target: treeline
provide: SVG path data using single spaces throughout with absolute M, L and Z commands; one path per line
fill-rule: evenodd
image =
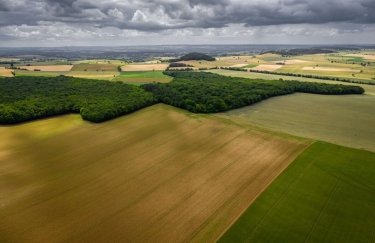
M 248 70 L 251 72 L 262 73 L 269 74 L 280 75 L 296 77 L 302 77 L 306 78 L 319 79 L 331 81 L 337 81 L 350 83 L 365 84 L 371 85 L 375 85 L 375 83 L 370 81 L 362 80 L 349 79 L 337 77 L 321 76 L 317 75 L 303 74 L 292 73 L 274 72 L 270 71 L 254 70 Z
M 278 81 L 252 80 L 241 78 L 233 78 L 210 73 L 200 72 L 166 72 L 164 73 L 175 78 L 171 83 L 164 84 L 156 83 L 143 85 L 144 89 L 153 93 L 160 102 L 198 113 L 212 113 L 225 111 L 236 108 L 247 106 L 268 98 L 281 95 L 291 94 L 295 92 L 301 92 L 319 94 L 360 94 L 364 93 L 363 88 L 355 86 L 337 85 L 291 81 Z
M 155 98 L 151 93 L 145 92 L 142 88 L 117 82 L 113 82 L 73 78 L 71 77 L 60 76 L 58 77 L 17 77 L 0 79 L 0 123 L 5 124 L 12 124 L 40 118 L 69 113 L 80 113 L 83 119 L 94 122 L 101 122 L 107 120 L 126 114 L 155 103 Z
M 276 54 L 284 56 L 291 56 L 302 55 L 321 54 L 325 54 L 334 53 L 338 51 L 336 50 L 321 48 L 295 48 L 297 49 L 283 50 L 278 50 L 270 51 L 262 53 L 263 54 L 270 53 L 272 54 Z
M 316 75 L 305 74 L 291 73 L 277 72 L 261 70 L 246 69 L 237 67 L 220 67 L 220 69 L 236 71 L 250 72 L 267 74 L 278 75 L 296 77 L 301 77 L 305 78 L 318 79 L 332 81 L 338 81 L 343 82 L 360 84 L 375 85 L 375 82 L 370 81 L 353 79 L 349 79 L 337 77 L 322 76 Z
M 177 62 L 173 62 L 169 64 L 170 69 L 171 68 L 180 67 L 192 67 L 194 66 L 184 63 Z

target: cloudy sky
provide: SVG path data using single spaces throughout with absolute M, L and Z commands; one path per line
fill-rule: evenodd
M 78 45 L 110 45 L 187 44 L 351 44 L 375 44 L 375 0 L 104 0 L 0 0 L 0 46 L 55 46 Z

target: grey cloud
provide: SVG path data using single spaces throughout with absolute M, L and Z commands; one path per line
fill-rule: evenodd
M 37 26 L 41 22 L 56 22 L 101 28 L 109 27 L 150 32 L 188 28 L 220 28 L 235 24 L 240 24 L 246 27 L 294 24 L 315 24 L 338 23 L 375 24 L 375 0 L 271 0 L 267 1 L 255 0 L 250 1 L 238 0 L 128 0 L 110 0 L 106 1 L 88 0 L 0 0 L 0 26 L 18 26 L 23 24 Z M 140 11 L 147 17 L 147 21 L 132 21 L 134 14 Z
M 4 0 L 0 0 L 0 12 L 5 12 L 10 10 L 5 1 Z

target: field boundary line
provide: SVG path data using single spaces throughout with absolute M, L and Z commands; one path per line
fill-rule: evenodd
M 219 235 L 215 241 L 216 242 L 228 231 L 249 208 L 259 197 L 264 191 L 266 191 L 273 182 L 280 177 L 280 175 L 288 169 L 288 167 L 292 165 L 298 157 L 304 153 L 311 145 L 315 143 L 316 142 L 313 142 L 309 144 L 304 148 L 302 149 L 301 150 L 294 160 L 289 163 L 286 167 L 277 174 L 273 180 L 266 184 L 266 185 L 263 190 L 262 189 L 250 203 L 249 206 L 244 209 L 229 226 Z M 257 229 L 255 228 L 254 227 L 253 232 Z M 301 146 L 305 145 L 302 142 Z M 260 223 L 256 226 L 258 227 L 258 226 Z M 273 204 L 272 209 L 274 206 Z

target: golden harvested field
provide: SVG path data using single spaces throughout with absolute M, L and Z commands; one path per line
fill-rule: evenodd
M 106 72 L 104 71 L 114 72 L 118 71 L 118 66 L 117 66 L 113 64 L 75 64 L 71 70 L 72 71 L 91 72 Z
M 246 64 L 243 63 L 241 64 L 236 64 L 229 67 L 231 67 L 240 68 L 248 66 L 249 64 L 244 63 Z
M 286 64 L 284 65 L 288 65 L 301 64 L 308 63 L 308 61 L 304 60 L 292 59 L 290 60 L 285 60 L 281 61 L 282 62 Z M 275 61 L 277 62 L 281 62 L 279 61 Z
M 40 71 L 55 72 L 59 72 L 70 71 L 73 67 L 73 65 L 45 65 L 43 66 L 22 66 L 19 68 L 24 69 L 25 69 L 29 71 L 40 70 Z
M 119 72 L 109 71 L 97 71 L 99 72 L 93 71 L 86 71 L 88 72 L 82 71 L 72 71 L 68 73 L 67 72 L 66 76 L 70 76 L 78 78 L 94 79 L 111 80 L 118 76 L 119 74 Z
M 375 54 L 348 54 L 348 56 L 361 57 L 367 60 L 375 60 Z
M 3 67 L 0 67 L 0 76 L 8 77 L 12 77 L 13 75 L 12 76 L 12 71 L 11 69 L 7 69 Z
M 0 127 L 0 242 L 106 242 L 110 239 L 114 242 L 201 242 L 213 241 L 227 229 L 262 191 L 309 145 L 308 141 L 265 133 L 238 126 L 209 116 L 194 115 L 163 105 L 157 105 L 100 125 L 83 122 L 75 115 L 64 116 L 10 127 Z
M 312 71 L 320 71 L 337 72 L 360 72 L 360 70 L 353 69 L 349 68 L 341 68 L 321 67 L 303 67 L 302 71 L 303 70 Z
M 259 65 L 254 68 L 252 68 L 252 70 L 267 71 L 274 71 L 281 68 L 282 67 L 284 66 L 282 65 L 278 65 L 274 64 L 276 65 L 270 64 L 261 64 L 263 65 Z
M 168 65 L 169 64 L 130 64 L 121 67 L 122 71 L 126 71 L 124 72 L 131 71 L 163 71 L 167 69 Z

